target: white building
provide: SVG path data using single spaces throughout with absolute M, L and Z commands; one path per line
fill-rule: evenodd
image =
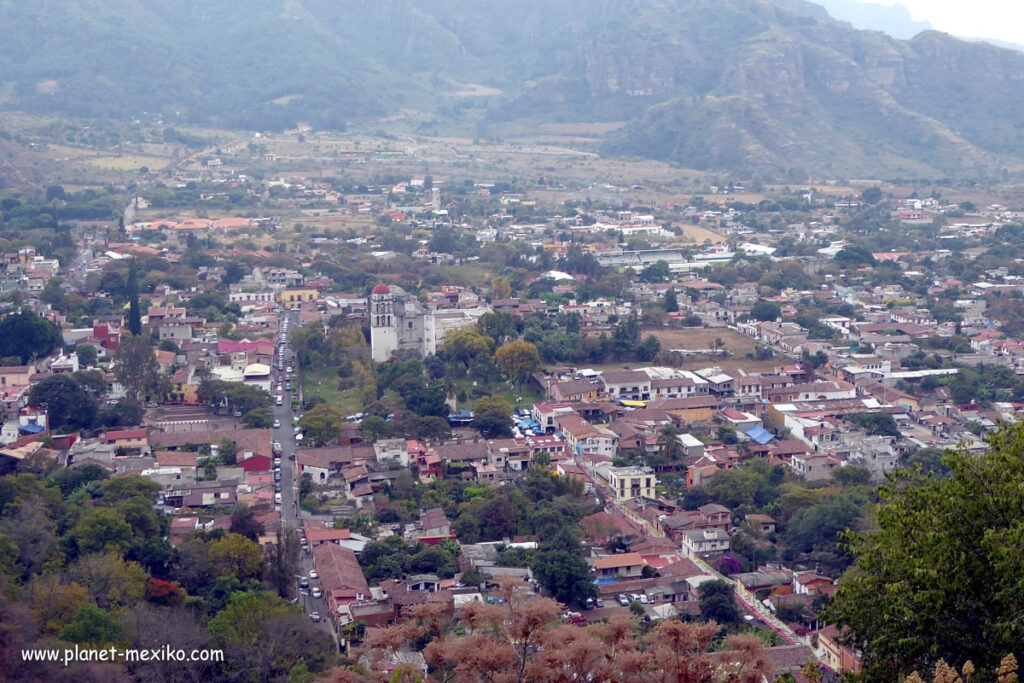
M 693 557 L 713 553 L 728 551 L 730 546 L 729 535 L 720 529 L 714 528 L 687 531 L 683 533 L 682 548 L 687 555 Z
M 443 342 L 445 335 L 452 331 L 474 326 L 478 318 L 491 309 L 487 308 L 428 310 L 416 298 L 398 287 L 390 287 L 382 283 L 373 288 L 370 298 L 371 349 L 373 362 L 386 362 L 393 353 L 404 350 L 411 350 L 421 357 L 434 354 Z

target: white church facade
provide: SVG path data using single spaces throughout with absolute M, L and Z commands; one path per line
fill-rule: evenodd
M 371 334 L 371 352 L 373 361 L 377 363 L 385 362 L 394 354 L 400 351 L 411 351 L 420 357 L 434 354 L 443 343 L 445 335 L 450 331 L 474 326 L 478 318 L 491 309 L 483 307 L 464 309 L 446 309 L 432 310 L 427 308 L 414 296 L 395 286 L 389 286 L 382 283 L 375 286 L 370 295 L 369 310 Z

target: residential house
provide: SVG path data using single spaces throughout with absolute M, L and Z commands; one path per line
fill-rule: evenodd
M 425 536 L 447 536 L 451 535 L 451 525 L 443 509 L 439 507 L 427 510 L 420 515 L 420 522 L 422 526 L 422 534 Z
M 717 528 L 698 529 L 682 532 L 682 549 L 688 556 L 693 557 L 728 551 L 730 546 L 729 534 Z
M 189 488 L 181 488 L 173 489 L 164 494 L 165 505 L 176 508 L 203 507 L 222 505 L 234 505 L 237 501 L 237 487 L 233 485 L 227 486 L 214 484 L 209 486 L 203 486 L 195 485 Z
M 605 395 L 616 399 L 639 400 L 650 400 L 652 379 L 645 372 L 634 370 L 617 370 L 602 373 L 601 380 Z
M 841 674 L 848 672 L 859 675 L 862 669 L 862 660 L 860 654 L 842 643 L 840 630 L 834 625 L 829 625 L 815 633 L 818 646 L 816 652 L 819 659 L 831 669 Z
M 147 451 L 149 447 L 148 440 L 148 432 L 147 428 L 137 428 L 139 429 L 107 431 L 101 439 L 102 443 L 118 449 L 135 450 L 139 452 L 143 452 Z
M 580 379 L 568 381 L 553 383 L 548 387 L 548 394 L 551 400 L 558 402 L 591 402 L 597 400 L 599 394 L 602 389 L 602 384 L 597 380 Z
M 598 580 L 637 578 L 643 576 L 644 558 L 639 553 L 625 553 L 596 558 L 593 562 L 593 568 Z
M 697 396 L 682 398 L 659 399 L 648 403 L 647 408 L 652 409 L 663 410 L 673 417 L 674 421 L 680 424 L 691 422 L 708 421 L 713 419 L 719 406 L 718 398 L 710 396 Z

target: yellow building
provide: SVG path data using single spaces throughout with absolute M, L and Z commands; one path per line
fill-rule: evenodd
M 318 300 L 319 295 L 318 290 L 311 288 L 289 288 L 283 290 L 278 296 L 278 302 L 287 307 L 297 306 L 306 302 L 314 302 Z
M 597 475 L 606 481 L 612 490 L 616 500 L 621 502 L 639 497 L 655 498 L 656 494 L 657 479 L 653 469 L 645 467 L 615 467 L 607 463 L 602 463 L 596 467 Z

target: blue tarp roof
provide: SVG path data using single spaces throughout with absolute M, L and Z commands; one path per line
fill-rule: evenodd
M 46 428 L 42 425 L 26 424 L 19 427 L 20 431 L 26 434 L 35 434 L 43 432 Z
M 775 437 L 761 426 L 755 426 L 745 432 L 746 435 L 759 444 L 764 445 L 771 441 Z

